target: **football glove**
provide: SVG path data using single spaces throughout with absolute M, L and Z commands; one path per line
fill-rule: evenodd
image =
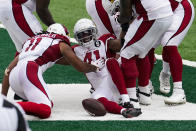
M 101 58 L 97 60 L 91 62 L 91 64 L 97 67 L 97 71 L 98 71 L 102 68 L 104 67 L 105 63 L 105 59 L 103 58 Z

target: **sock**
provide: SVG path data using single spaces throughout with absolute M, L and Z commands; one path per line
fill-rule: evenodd
M 151 76 L 154 66 L 154 62 L 155 56 L 154 52 L 155 48 L 153 48 L 149 51 L 148 55 L 150 64 L 150 71 L 149 78 L 151 78 Z
M 133 99 L 137 99 L 136 91 L 136 87 L 132 88 L 127 88 L 127 90 L 129 97 Z
M 26 113 L 26 114 L 31 115 L 38 116 L 40 118 L 44 119 L 49 117 L 51 113 L 51 109 L 48 105 L 44 104 L 39 104 L 32 102 L 16 102 L 22 107 Z
M 130 98 L 129 98 L 128 94 L 122 94 L 121 96 L 123 104 L 125 102 L 130 102 Z
M 163 61 L 162 67 L 163 65 L 162 70 L 163 72 L 167 74 L 171 74 L 170 71 L 169 63 L 164 61 L 163 59 L 162 63 Z
M 182 82 L 181 81 L 179 82 L 174 82 L 173 84 L 174 88 L 182 88 Z
M 136 61 L 137 67 L 139 72 L 138 81 L 138 85 L 141 86 L 147 86 L 149 84 L 149 80 L 150 76 L 149 77 L 150 73 L 150 64 L 149 60 L 148 55 L 146 57 L 142 59 L 138 58 Z
M 108 71 L 110 72 L 112 79 L 116 86 L 120 94 L 127 94 L 126 85 L 122 71 L 116 59 L 112 58 L 110 59 L 108 59 L 106 63 Z
M 173 81 L 173 82 L 177 82 L 182 81 L 182 69 L 183 71 L 182 67 L 183 69 L 182 63 L 182 59 L 180 55 L 176 46 L 165 46 L 163 49 L 163 55 L 164 61 L 168 62 L 170 67 L 171 74 Z
M 147 91 L 148 91 L 147 87 L 148 88 L 149 88 L 148 84 L 147 86 L 138 86 L 138 87 L 141 92 L 148 93 Z M 149 90 L 150 91 L 150 88 Z M 151 92 L 149 92 L 149 93 L 150 93 Z
M 121 63 L 122 61 L 121 68 L 125 79 L 126 85 L 126 87 L 136 87 L 136 80 L 139 74 L 138 71 L 136 64 L 136 58 L 138 57 L 135 57 L 128 59 L 121 57 Z
M 97 100 L 100 101 L 104 106 L 109 113 L 120 114 L 121 114 L 121 110 L 124 108 L 120 106 L 116 103 L 112 101 L 107 100 L 105 97 L 102 97 Z

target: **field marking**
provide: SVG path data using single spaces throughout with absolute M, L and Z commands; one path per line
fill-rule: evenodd
M 5 28 L 3 25 L 4 24 L 0 24 L 0 28 L 6 29 Z
M 184 60 L 183 58 L 183 64 L 188 66 L 195 67 L 196 67 L 196 62 L 194 61 Z M 162 60 L 162 55 L 155 54 L 155 55 L 157 59 Z M 73 43 L 77 43 L 76 39 L 74 38 L 70 38 L 70 41 Z M 4 28 L 5 30 L 5 27 L 1 24 L 0 23 L 0 28 Z
M 183 105 L 173 106 L 168 106 L 163 103 L 164 98 L 163 96 L 155 95 L 155 93 L 152 97 L 152 105 L 148 106 L 142 106 L 141 105 L 143 114 L 141 116 L 129 119 L 127 119 L 120 115 L 116 115 L 107 113 L 105 116 L 101 117 L 92 117 L 87 114 L 83 108 L 81 102 L 83 99 L 91 97 L 90 96 L 89 89 L 91 88 L 90 84 L 48 84 L 49 90 L 51 94 L 54 104 L 54 106 L 52 110 L 52 114 L 50 118 L 43 120 L 53 120 L 51 121 L 58 120 L 98 120 L 102 121 L 115 120 L 196 120 L 196 104 L 191 103 L 187 102 L 187 103 Z M 11 89 L 8 94 L 8 99 L 12 101 L 13 101 L 13 92 Z M 28 120 L 40 120 L 39 118 L 25 115 Z
M 191 66 L 192 67 L 196 67 L 196 62 L 195 61 L 191 61 L 182 59 L 183 63 L 183 65 Z M 162 55 L 155 54 L 156 59 L 161 60 L 162 60 Z

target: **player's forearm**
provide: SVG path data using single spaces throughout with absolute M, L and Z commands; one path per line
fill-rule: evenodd
M 6 96 L 7 96 L 7 95 L 9 88 L 9 75 L 12 69 L 16 66 L 18 62 L 18 57 L 20 56 L 15 57 L 15 58 L 9 65 L 5 70 L 4 77 L 2 83 L 2 88 L 1 93 Z
M 2 87 L 1 94 L 5 95 L 6 97 L 9 89 L 9 76 L 4 75 L 4 77 L 2 83 Z
M 52 16 L 49 10 L 48 9 L 44 9 L 42 10 L 38 10 L 37 13 L 39 17 L 44 24 L 48 26 L 50 26 L 50 25 L 55 23 L 55 21 L 54 21 Z
M 120 15 L 118 19 L 119 23 L 122 24 L 129 23 L 132 18 L 132 0 L 121 0 L 120 3 Z
M 97 71 L 97 67 L 93 65 L 87 63 L 83 63 L 83 64 L 80 68 L 76 69 L 80 72 L 87 73 L 92 72 L 96 72 Z

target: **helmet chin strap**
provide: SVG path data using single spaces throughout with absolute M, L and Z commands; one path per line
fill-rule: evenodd
M 87 48 L 88 49 L 93 49 L 95 46 L 95 39 L 92 39 L 92 40 L 86 43 L 83 43 L 83 47 Z M 88 44 L 87 45 L 87 43 L 88 43 Z

